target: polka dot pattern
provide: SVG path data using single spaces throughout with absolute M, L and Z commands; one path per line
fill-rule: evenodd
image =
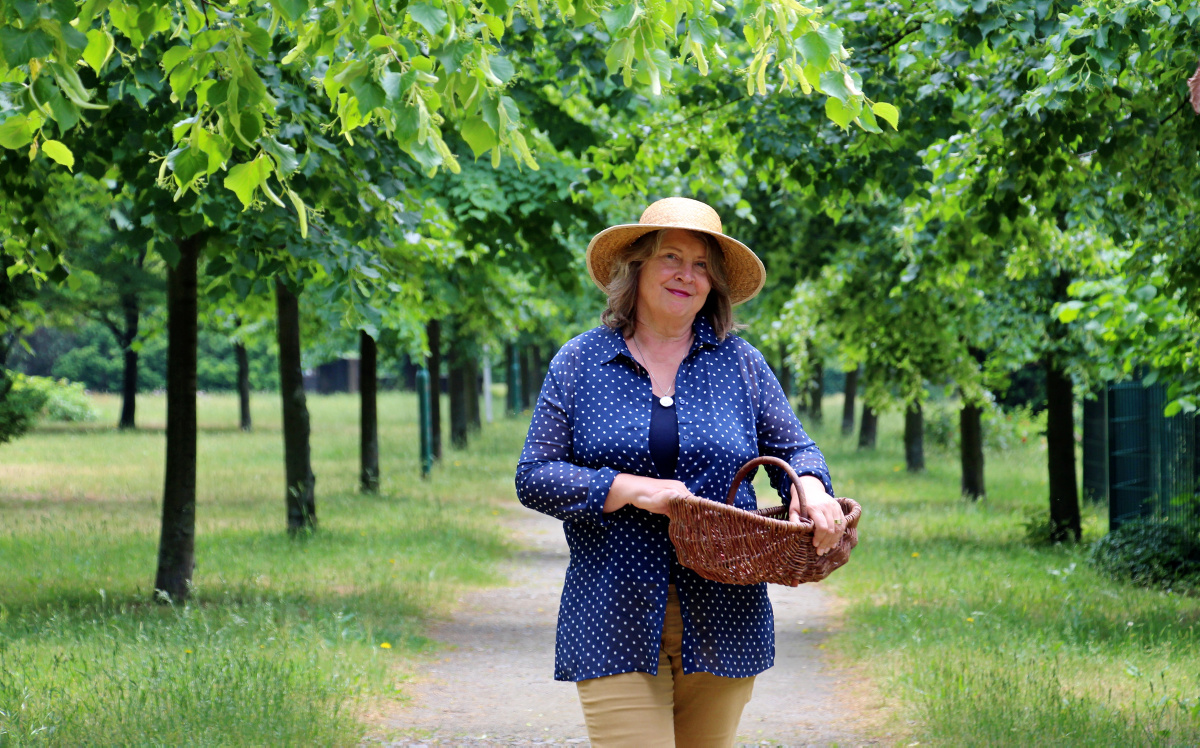
M 748 677 L 773 665 L 775 628 L 765 585 L 728 585 L 704 579 L 678 564 L 667 530 L 668 518 L 628 506 L 606 515 L 601 511 L 613 480 L 621 472 L 658 478 L 648 446 L 653 387 L 647 373 L 632 357 L 619 331 L 599 326 L 567 342 L 553 358 L 540 393 L 516 473 L 517 494 L 523 505 L 562 520 L 570 552 L 557 629 L 555 679 L 572 681 L 636 671 L 656 674 L 669 579 L 677 585 L 684 627 L 683 666 L 686 673 L 701 671 L 728 677 Z M 696 318 L 693 347 L 680 366 L 675 393 L 680 445 L 677 476 L 696 495 L 722 502 L 738 468 L 751 458 L 767 454 L 787 460 L 799 475 L 816 475 L 834 495 L 828 469 L 819 448 L 806 434 L 759 350 L 733 334 L 719 343 L 707 319 Z M 750 479 L 741 483 L 735 504 L 754 509 L 757 500 Z M 782 501 L 788 498 L 783 471 L 768 468 L 769 477 Z

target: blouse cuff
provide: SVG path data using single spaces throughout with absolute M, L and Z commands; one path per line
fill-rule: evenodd
M 604 506 L 615 478 L 619 475 L 619 471 L 606 467 L 602 467 L 596 470 L 590 481 L 587 505 L 587 516 L 601 526 L 607 526 L 609 521 L 604 512 Z

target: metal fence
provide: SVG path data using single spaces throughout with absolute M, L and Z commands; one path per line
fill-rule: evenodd
M 1110 530 L 1133 518 L 1155 515 L 1169 518 L 1200 533 L 1200 418 L 1190 415 L 1163 416 L 1166 389 L 1158 383 L 1147 387 L 1138 381 L 1109 384 L 1098 397 L 1084 402 L 1083 486 L 1086 496 L 1096 500 L 1108 499 Z

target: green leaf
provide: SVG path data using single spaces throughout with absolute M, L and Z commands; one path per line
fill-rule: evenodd
M 829 46 L 821 35 L 815 32 L 810 32 L 801 37 L 798 43 L 800 51 L 808 64 L 823 65 L 828 62 L 831 51 Z
M 262 133 L 263 127 L 263 119 L 261 114 L 257 110 L 249 109 L 241 113 L 238 128 L 238 132 L 245 144 L 254 144 L 259 138 Z
M 114 49 L 114 42 L 111 36 L 105 31 L 101 29 L 92 29 L 87 32 L 88 43 L 83 53 L 83 60 L 99 75 L 103 66 L 111 56 Z
M 22 148 L 30 143 L 38 126 L 24 114 L 16 114 L 0 123 L 0 147 L 11 149 Z
M 489 55 L 489 61 L 492 71 L 499 80 L 503 83 L 507 83 L 513 76 L 515 72 L 513 64 L 506 57 L 495 55 Z
M 41 150 L 49 157 L 61 165 L 66 166 L 69 170 L 73 170 L 75 160 L 72 152 L 66 145 L 57 140 L 46 140 L 41 145 Z
M 271 0 L 272 4 L 289 23 L 294 23 L 302 18 L 308 10 L 310 3 L 306 0 Z
M 398 101 L 392 108 L 396 121 L 394 131 L 394 137 L 403 147 L 411 141 L 415 140 L 418 134 L 420 125 L 420 113 L 417 107 L 408 105 Z
M 208 157 L 203 151 L 189 145 L 185 145 L 170 158 L 172 171 L 181 187 L 187 187 L 191 185 L 197 175 L 207 171 Z
M 1163 413 L 1164 417 L 1169 418 L 1175 416 L 1182 410 L 1183 404 L 1181 400 L 1174 400 L 1166 406 Z
M 839 99 L 830 97 L 826 99 L 825 108 L 827 117 L 846 130 L 854 117 L 852 111 L 843 104 Z
M 856 121 L 864 131 L 872 133 L 881 133 L 882 131 L 871 109 L 864 108 L 860 110 L 859 115 Z
M 162 55 L 162 66 L 165 72 L 169 74 L 172 70 L 184 60 L 188 58 L 192 55 L 193 51 L 190 47 L 182 45 L 178 45 L 170 48 Z
M 256 24 L 252 23 L 248 25 L 248 45 L 261 57 L 267 57 L 270 52 L 272 41 L 271 36 L 267 30 Z
M 628 2 L 624 4 L 601 13 L 602 18 L 609 34 L 615 34 L 619 31 L 629 27 L 634 19 L 637 9 L 637 4 L 633 2 Z
M 496 134 L 481 117 L 473 117 L 466 120 L 460 129 L 460 133 L 463 138 L 472 149 L 476 158 L 492 149 L 499 142 Z
M 491 15 L 484 15 L 482 19 L 494 37 L 498 40 L 502 39 L 505 29 L 504 23 L 502 19 Z
M 272 137 L 265 137 L 260 139 L 260 143 L 265 151 L 274 158 L 278 171 L 284 176 L 289 175 L 295 171 L 299 163 L 295 149 L 288 145 L 280 143 Z
M 252 161 L 236 165 L 229 170 L 223 183 L 226 188 L 234 191 L 245 208 L 249 208 L 253 204 L 256 191 L 262 186 L 270 172 L 270 165 L 265 156 L 260 156 Z
M 1070 323 L 1077 319 L 1081 313 L 1081 302 L 1068 302 L 1060 305 L 1057 316 L 1060 322 L 1065 323 Z
M 396 45 L 396 41 L 388 36 L 380 34 L 372 35 L 368 40 L 368 45 L 373 49 L 379 49 Z
M 826 22 L 819 28 L 817 32 L 825 42 L 832 53 L 837 53 L 841 48 L 843 41 L 843 32 L 839 29 Z
M 894 129 L 898 130 L 898 123 L 899 113 L 897 108 L 890 104 L 882 102 L 877 102 L 872 105 L 872 110 L 875 115 L 891 124 Z
M 44 57 L 51 54 L 53 50 L 53 38 L 39 29 L 17 29 L 8 26 L 0 29 L 0 48 L 9 67 L 13 68 L 28 63 L 30 59 Z
M 424 3 L 416 3 L 409 6 L 407 10 L 409 17 L 419 24 L 432 36 L 436 36 L 441 32 L 448 22 L 448 14 L 443 10 Z
M 381 86 L 366 76 L 351 79 L 347 86 L 358 102 L 358 108 L 361 115 L 365 118 L 375 109 L 385 105 L 387 97 L 385 92 Z
M 820 75 L 821 88 L 822 92 L 839 100 L 842 104 L 846 104 L 851 94 L 845 83 L 844 76 L 841 71 L 826 71 Z
M 307 227 L 308 229 L 306 207 L 298 194 L 289 188 L 287 191 L 288 196 L 298 213 L 298 217 L 300 225 L 300 229 L 302 238 L 307 238 Z
M 445 68 L 447 72 L 452 74 L 458 71 L 461 66 L 463 61 L 473 50 L 474 46 L 470 41 L 464 40 L 460 40 L 452 44 L 445 45 L 438 50 L 435 55 Z

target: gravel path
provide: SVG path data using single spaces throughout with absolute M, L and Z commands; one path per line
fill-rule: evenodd
M 524 548 L 505 569 L 511 586 L 478 591 L 464 596 L 452 620 L 435 628 L 430 636 L 451 646 L 445 657 L 432 664 L 409 689 L 412 700 L 385 717 L 382 724 L 406 736 L 389 746 L 446 745 L 476 746 L 566 744 L 588 745 L 574 685 L 552 680 L 556 615 L 568 554 L 560 522 L 533 512 L 522 512 L 507 522 L 517 543 Z M 827 595 L 815 584 L 793 589 L 771 585 L 770 594 L 775 609 L 777 653 L 775 666 L 757 678 L 754 697 L 743 715 L 739 735 L 744 745 L 800 746 L 855 745 L 862 741 L 843 731 L 847 715 L 838 705 L 836 673 L 822 663 L 823 648 L 833 643 L 827 630 L 834 622 Z

